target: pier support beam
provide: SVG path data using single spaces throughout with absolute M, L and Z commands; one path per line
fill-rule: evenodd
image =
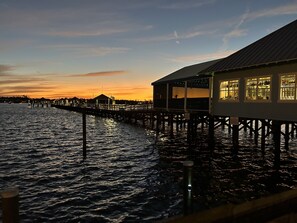
M 280 149 L 281 131 L 281 123 L 278 121 L 272 121 L 273 134 L 274 144 L 274 164 L 275 168 L 279 169 L 280 165 Z
M 85 160 L 86 156 L 86 152 L 87 154 L 86 149 L 86 114 L 84 113 L 82 113 L 83 130 L 83 157 Z
M 254 139 L 255 145 L 258 145 L 259 129 L 259 121 L 257 120 L 255 120 L 255 126 L 254 135 Z
M 209 134 L 208 132 L 209 136 L 209 140 L 208 138 L 209 142 L 208 140 L 209 147 L 210 149 L 214 149 L 215 144 L 214 141 L 214 118 L 211 114 L 209 117 Z M 203 126 L 203 122 L 202 120 L 202 124 Z
M 2 208 L 2 217 L 3 223 L 16 223 L 20 222 L 19 215 L 19 190 L 16 188 L 11 188 L 13 189 L 8 189 L 1 192 Z
M 265 152 L 265 120 L 261 120 L 261 150 L 264 155 Z
M 232 127 L 232 134 L 233 148 L 233 152 L 236 154 L 238 154 L 239 146 L 239 125 L 233 124 Z
M 289 123 L 286 123 L 285 126 L 285 137 L 284 135 L 285 141 L 285 150 L 288 151 L 289 149 L 289 140 L 290 136 L 289 133 L 290 135 L 289 130 Z
M 250 120 L 250 136 L 252 136 L 253 130 L 253 120 Z

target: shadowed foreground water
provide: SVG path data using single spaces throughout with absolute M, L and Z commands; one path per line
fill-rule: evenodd
M 240 150 L 238 156 L 234 157 L 231 152 L 231 138 L 227 131 L 216 130 L 216 147 L 210 150 L 205 141 L 207 131 L 199 132 L 194 146 L 189 146 L 186 141 L 184 131 L 179 132 L 172 138 L 165 134 L 159 135 L 157 139 L 154 132 L 140 127 L 118 122 L 110 119 L 87 116 L 87 159 L 83 162 L 82 155 L 82 119 L 81 114 L 50 108 L 37 108 L 31 109 L 23 104 L 0 104 L 0 121 L 1 125 L 0 134 L 0 189 L 18 185 L 20 192 L 20 215 L 23 222 L 151 222 L 182 213 L 182 166 L 181 161 L 188 159 L 194 160 L 194 210 L 201 210 L 228 203 L 238 203 L 297 187 L 297 146 L 295 141 L 291 142 L 289 152 L 282 151 L 281 157 L 282 161 L 280 171 L 276 171 L 273 167 L 273 153 L 271 140 L 267 142 L 266 154 L 262 156 L 261 149 L 253 145 L 253 139 L 247 134 L 241 133 Z

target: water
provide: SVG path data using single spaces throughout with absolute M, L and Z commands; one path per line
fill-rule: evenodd
M 297 184 L 297 140 L 291 142 L 289 152 L 282 151 L 281 157 L 282 161 L 280 171 L 276 171 L 273 166 L 273 152 L 271 140 L 267 141 L 266 153 L 262 156 L 261 149 L 253 145 L 253 139 L 247 134 L 243 132 L 240 138 L 240 148 L 238 156 L 234 157 L 231 152 L 231 145 L 232 141 L 227 131 L 216 130 L 216 147 L 212 150 L 208 149 L 205 141 L 207 130 L 199 131 L 195 146 L 188 145 L 185 139 L 185 131 L 179 131 L 172 139 L 166 134 L 160 134 L 156 140 L 155 132 L 136 126 L 118 122 L 111 119 L 87 116 L 87 159 L 83 161 L 82 152 L 82 119 L 81 114 L 52 108 L 39 108 L 29 109 L 25 104 L 0 104 L 0 189 L 15 186 L 20 188 L 20 216 L 23 222 L 152 222 L 182 213 L 182 161 L 188 159 L 194 160 L 194 177 L 193 188 L 194 210 L 201 210 L 229 203 L 240 203 L 244 201 L 295 188 Z

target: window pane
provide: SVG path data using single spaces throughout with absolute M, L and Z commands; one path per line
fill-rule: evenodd
M 238 100 L 238 80 L 232 80 L 228 81 L 222 81 L 220 84 L 220 100 Z
M 271 77 L 261 77 L 257 78 L 250 78 L 246 79 L 246 94 L 245 99 L 248 100 L 270 100 L 270 93 L 271 85 L 270 87 L 271 81 Z
M 291 75 L 291 74 L 289 75 L 282 75 L 280 79 L 280 100 L 294 100 L 296 98 L 295 95 L 296 90 L 295 83 L 295 75 Z
M 270 89 L 271 77 L 262 77 L 258 79 L 258 90 L 257 99 L 260 100 L 270 100 Z
M 256 100 L 257 98 L 257 79 L 255 78 L 250 78 L 246 80 L 246 100 Z
M 228 81 L 224 81 L 220 83 L 220 100 L 224 100 L 228 99 Z

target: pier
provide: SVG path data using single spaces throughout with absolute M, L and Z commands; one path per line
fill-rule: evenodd
M 157 135 L 160 132 L 167 132 L 172 136 L 178 131 L 183 130 L 187 132 L 187 140 L 189 144 L 197 144 L 196 137 L 200 130 L 208 131 L 208 148 L 214 148 L 216 141 L 215 133 L 218 128 L 224 129 L 227 128 L 229 133 L 232 134 L 232 152 L 236 155 L 240 148 L 239 132 L 244 131 L 253 137 L 255 146 L 261 145 L 261 150 L 264 155 L 265 153 L 265 145 L 268 137 L 272 137 L 274 142 L 274 165 L 276 168 L 280 168 L 281 155 L 281 150 L 288 151 L 289 149 L 289 142 L 297 136 L 297 123 L 285 121 L 278 121 L 266 119 L 249 119 L 220 116 L 213 116 L 205 111 L 197 111 L 189 113 L 185 113 L 182 111 L 166 111 L 158 109 L 146 108 L 147 109 L 127 110 L 101 109 L 56 105 L 52 105 L 53 107 L 81 113 L 84 115 L 90 115 L 107 118 L 112 118 L 118 121 L 132 124 L 136 124 L 149 129 L 156 131 Z M 281 148 L 281 143 L 283 140 L 284 148 Z

